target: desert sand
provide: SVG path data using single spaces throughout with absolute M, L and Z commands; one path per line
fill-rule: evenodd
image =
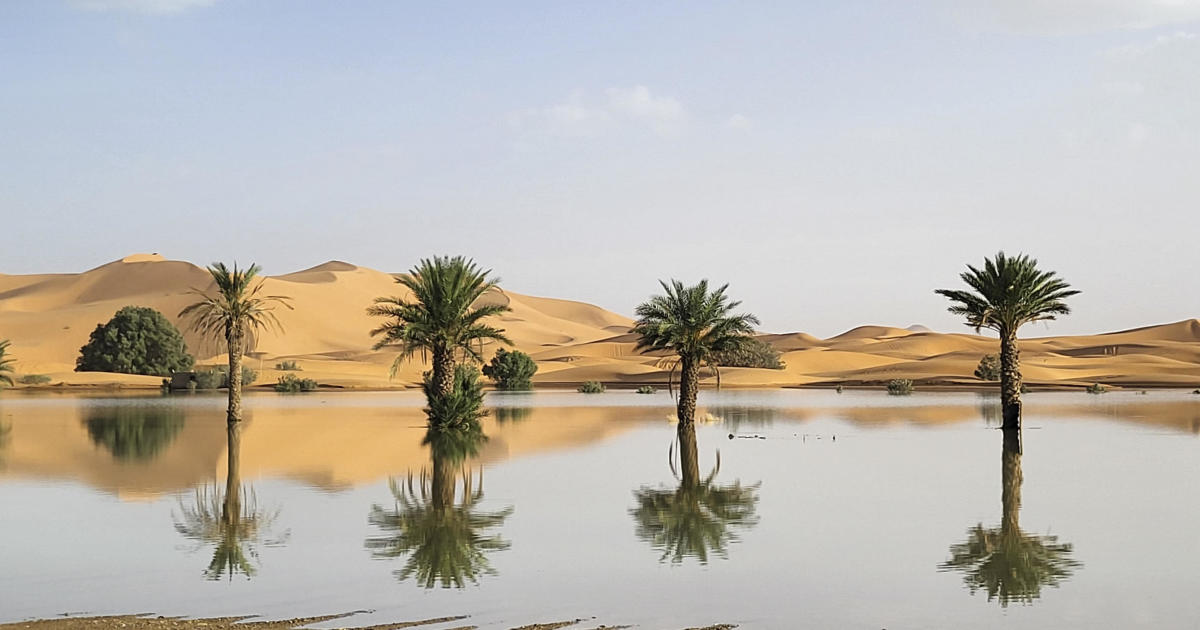
M 9 338 L 17 375 L 44 374 L 52 379 L 48 387 L 96 386 L 157 387 L 160 378 L 73 371 L 75 359 L 93 328 L 127 304 L 157 308 L 183 330 L 178 311 L 196 299 L 188 290 L 211 288 L 211 279 L 201 266 L 141 253 L 78 274 L 0 275 L 0 339 Z M 265 293 L 290 296 L 295 309 L 278 312 L 284 331 L 263 333 L 246 365 L 261 369 L 256 386 L 265 387 L 276 380 L 275 362 L 296 360 L 308 377 L 335 388 L 377 389 L 415 387 L 425 366 L 419 360 L 405 364 L 394 378 L 388 378 L 394 350 L 373 350 L 369 331 L 381 322 L 365 313 L 375 296 L 406 295 L 390 274 L 334 260 L 302 271 L 266 278 Z M 983 336 L 862 325 L 825 340 L 800 332 L 762 336 L 781 352 L 787 367 L 782 370 L 727 368 L 721 371 L 723 385 L 754 387 L 873 385 L 904 377 L 923 385 L 981 386 L 972 374 L 981 356 L 998 351 L 997 341 Z M 489 298 L 505 302 L 513 309 L 497 322 L 521 350 L 533 356 L 540 366 L 534 382 L 543 386 L 571 386 L 593 379 L 614 385 L 665 384 L 668 376 L 661 358 L 635 353 L 631 318 L 585 303 L 519 294 L 507 289 Z M 1106 334 L 1022 339 L 1022 369 L 1027 382 L 1036 386 L 1081 387 L 1093 383 L 1131 387 L 1200 387 L 1200 320 L 1195 319 Z M 217 345 L 185 332 L 188 347 L 202 365 L 225 362 Z

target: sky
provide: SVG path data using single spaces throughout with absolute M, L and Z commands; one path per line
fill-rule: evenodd
M 79 272 L 139 251 L 202 264 L 217 261 L 259 262 L 268 274 L 288 273 L 335 259 L 390 272 L 409 270 L 422 256 L 464 253 L 495 272 L 511 291 L 589 302 L 628 315 L 667 278 L 720 283 L 772 332 L 803 331 L 825 337 L 865 323 L 967 331 L 933 289 L 960 287 L 959 272 L 998 251 L 1029 253 L 1081 291 L 1069 317 L 1023 331 L 1029 335 L 1097 333 L 1200 316 L 1200 0 L 960 0 L 779 2 L 324 2 L 300 0 L 7 0 L 0 13 L 0 274 Z

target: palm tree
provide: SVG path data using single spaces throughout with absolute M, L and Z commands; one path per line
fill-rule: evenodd
M 939 289 L 934 292 L 944 296 L 954 302 L 948 312 L 966 317 L 966 324 L 978 332 L 983 328 L 995 330 L 1000 337 L 1001 387 L 1004 429 L 1020 428 L 1022 377 L 1020 371 L 1017 332 L 1021 325 L 1032 322 L 1055 320 L 1056 316 L 1069 314 L 1070 310 L 1063 300 L 1079 293 L 1052 271 L 1039 270 L 1035 259 L 1023 254 L 1010 258 L 1000 251 L 994 258 L 986 260 L 982 270 L 968 264 L 968 270 L 959 276 L 973 291 Z
M 472 261 L 461 256 L 424 259 L 406 275 L 399 276 L 395 279 L 412 293 L 411 299 L 395 296 L 377 298 L 367 312 L 373 316 L 385 317 L 389 320 L 372 331 L 370 335 L 382 337 L 374 349 L 398 345 L 400 352 L 390 369 L 393 376 L 403 361 L 411 359 L 417 352 L 432 357 L 431 391 L 442 396 L 452 393 L 454 383 L 455 352 L 467 359 L 482 362 L 482 343 L 490 340 L 512 345 L 503 330 L 481 323 L 484 319 L 510 310 L 506 304 L 475 304 L 486 294 L 498 290 L 498 279 L 488 277 L 492 270 L 482 270 Z
M 216 286 L 216 294 L 209 294 L 194 288 L 190 293 L 198 295 L 201 300 L 183 309 L 178 316 L 192 319 L 190 329 L 207 337 L 224 339 L 228 355 L 228 403 L 227 418 L 229 422 L 241 421 L 242 356 L 254 343 L 258 334 L 266 329 L 282 329 L 274 311 L 276 305 L 292 309 L 289 296 L 261 295 L 263 279 L 255 281 L 261 268 L 256 263 L 241 271 L 235 262 L 231 271 L 223 263 L 218 262 L 207 268 Z
M 395 572 L 398 579 L 404 581 L 414 577 L 423 588 L 463 588 L 468 582 L 477 583 L 480 576 L 495 574 L 486 555 L 492 552 L 508 549 L 511 545 L 498 534 L 489 534 L 485 531 L 502 525 L 514 510 L 511 506 L 498 511 L 481 511 L 476 505 L 483 500 L 482 471 L 476 478 L 460 464 L 475 453 L 486 439 L 477 421 L 458 426 L 432 421 L 424 440 L 431 448 L 432 474 L 422 472 L 418 481 L 410 474 L 404 482 L 394 478 L 388 481 L 396 506 L 390 510 L 378 505 L 372 506 L 368 521 L 381 530 L 383 535 L 366 539 L 366 546 L 377 559 L 409 556 L 404 566 Z
M 741 348 L 751 337 L 753 326 L 760 322 L 753 314 L 731 314 L 740 305 L 740 301 L 730 301 L 725 294 L 728 283 L 710 292 L 707 280 L 701 280 L 696 286 L 686 287 L 676 279 L 669 284 L 659 281 L 666 295 L 656 295 L 636 308 L 638 319 L 633 330 L 640 337 L 635 349 L 641 351 L 664 351 L 672 353 L 678 357 L 672 364 L 671 375 L 678 366 L 680 370 L 680 395 L 676 406 L 681 427 L 694 422 L 700 368 L 706 364 L 716 372 L 719 387 L 720 375 L 712 358 L 715 353 L 730 352 Z
M 687 464 L 697 460 L 695 439 L 680 441 L 681 475 L 677 476 L 680 481 L 678 488 L 662 488 L 642 487 L 634 493 L 637 504 L 630 512 L 636 523 L 636 535 L 661 553 L 660 562 L 680 563 L 686 557 L 694 557 L 702 564 L 707 564 L 711 552 L 726 558 L 728 545 L 738 539 L 735 529 L 747 529 L 757 524 L 756 508 L 758 484 L 744 486 L 739 482 L 721 486 L 713 482 L 720 468 L 719 453 L 717 464 L 707 478 L 700 480 L 696 468 Z M 671 466 L 675 472 L 674 457 L 669 455 Z
M 0 382 L 11 387 L 14 383 L 12 377 L 13 369 L 12 364 L 16 361 L 12 358 L 7 356 L 7 351 L 10 344 L 10 340 L 0 340 Z
M 1071 577 L 1080 563 L 1072 558 L 1073 546 L 1069 543 L 1060 543 L 1056 536 L 1029 534 L 1020 529 L 1019 517 L 1022 479 L 1020 433 L 1011 429 L 1005 431 L 1002 459 L 1002 521 L 998 528 L 984 528 L 981 523 L 969 529 L 966 541 L 951 546 L 949 559 L 938 566 L 940 571 L 960 571 L 971 594 L 981 589 L 986 590 L 989 602 L 994 599 L 1004 608 L 1011 602 L 1031 604 L 1040 597 L 1042 586 L 1057 586 Z

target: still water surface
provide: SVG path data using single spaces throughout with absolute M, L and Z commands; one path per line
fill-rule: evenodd
M 702 485 L 688 491 L 680 486 L 671 399 L 665 394 L 488 394 L 487 442 L 462 464 L 426 445 L 421 395 L 414 393 L 248 395 L 248 419 L 236 436 L 226 433 L 222 397 L 128 398 L 3 395 L 0 407 L 0 622 L 70 613 L 104 614 L 138 612 L 199 616 L 257 613 L 278 618 L 369 609 L 352 620 L 364 624 L 464 614 L 484 629 L 593 616 L 598 623 L 669 629 L 727 621 L 748 628 L 1191 628 L 1200 620 L 1200 397 L 1185 393 L 1037 393 L 1027 396 L 1023 449 L 1006 448 L 995 400 L 967 392 L 894 398 L 875 392 L 772 391 L 703 392 L 697 436 Z M 231 523 L 220 516 L 229 497 L 239 500 Z

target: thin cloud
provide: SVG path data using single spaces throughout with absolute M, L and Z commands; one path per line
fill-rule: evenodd
M 635 127 L 649 128 L 657 133 L 668 135 L 679 130 L 686 119 L 686 110 L 677 99 L 655 94 L 645 86 L 615 87 L 604 90 L 604 99 L 590 99 L 581 91 L 574 92 L 564 101 L 547 107 L 525 110 L 510 117 L 510 122 L 517 128 L 539 128 L 557 135 L 574 136 L 590 136 L 622 124 Z
M 207 7 L 214 4 L 219 0 L 71 0 L 71 5 L 80 9 L 99 12 L 129 12 L 154 15 L 178 14 L 193 9 Z
M 947 10 L 965 23 L 982 28 L 995 28 L 1033 34 L 1057 35 L 1116 30 L 1146 29 L 1200 20 L 1200 0 L 953 0 L 943 0 Z

